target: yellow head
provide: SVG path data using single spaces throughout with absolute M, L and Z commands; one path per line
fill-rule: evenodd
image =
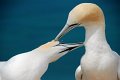
M 104 22 L 104 15 L 100 7 L 99 8 L 96 4 L 90 3 L 83 3 L 76 6 L 76 7 L 71 10 L 68 16 L 68 18 L 67 22 L 65 26 L 62 30 L 57 36 L 55 39 L 56 40 L 58 40 L 64 35 L 72 29 L 78 26 L 82 26 L 86 27 L 92 25 L 102 25 L 100 24 L 104 25 L 105 20 Z
M 70 11 L 68 18 L 67 24 L 71 25 L 77 23 L 75 24 L 80 24 L 81 26 L 81 24 L 85 26 L 88 24 L 89 24 L 93 23 L 91 24 L 98 23 L 99 23 L 104 20 L 104 15 L 100 7 L 99 8 L 96 4 L 88 3 L 83 3 L 78 5 Z

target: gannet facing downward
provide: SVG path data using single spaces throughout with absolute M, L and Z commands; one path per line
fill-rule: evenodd
M 84 44 L 85 46 L 86 51 L 84 56 L 83 56 L 81 60 L 81 64 L 77 69 L 75 74 L 76 78 L 76 80 L 120 80 L 120 58 L 118 54 L 112 50 L 106 40 L 105 33 L 105 24 L 104 15 L 101 9 L 96 4 L 88 3 L 83 3 L 78 5 L 71 11 L 70 11 L 67 22 L 65 26 L 55 39 L 56 40 L 58 40 L 64 35 L 72 29 L 78 26 L 84 26 L 84 27 L 86 30 L 86 35 Z
M 42 76 L 46 71 L 48 67 L 49 63 L 53 62 L 57 60 L 64 55 L 70 51 L 83 45 L 79 43 L 77 44 L 65 44 L 61 43 L 58 41 L 52 41 L 50 42 L 49 42 L 29 52 L 24 53 L 17 55 L 13 57 L 7 61 L 4 62 L 0 62 L 0 80 L 40 80 L 40 79 Z

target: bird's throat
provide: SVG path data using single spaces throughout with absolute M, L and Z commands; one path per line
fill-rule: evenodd
M 86 31 L 85 42 L 86 51 L 88 51 L 92 49 L 93 50 L 94 49 L 95 51 L 95 47 L 97 49 L 103 46 L 103 45 L 108 46 L 106 39 L 105 33 L 105 29 L 104 25 L 94 25 L 96 26 L 91 26 L 85 27 Z

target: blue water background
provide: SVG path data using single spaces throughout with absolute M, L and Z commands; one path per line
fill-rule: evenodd
M 110 45 L 112 49 L 119 53 L 120 53 L 120 1 L 118 0 L 1 0 L 0 3 L 0 61 L 4 61 L 7 60 L 13 56 L 17 54 L 29 51 L 55 38 L 55 37 L 63 27 L 66 22 L 69 11 L 74 7 L 79 4 L 85 2 L 90 2 L 98 4 L 103 10 L 105 15 L 106 21 L 106 34 L 107 40 Z M 49 68 L 45 74 L 42 78 L 42 80 L 75 80 L 74 76 L 75 70 L 79 64 L 81 58 L 85 51 L 84 47 L 78 49 L 73 51 L 56 62 L 50 64 Z M 62 39 L 63 42 L 75 42 L 84 41 L 85 31 L 84 29 L 77 28 L 73 30 L 63 38 Z

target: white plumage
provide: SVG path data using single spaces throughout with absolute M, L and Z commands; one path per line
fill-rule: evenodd
M 69 14 L 68 20 L 65 26 L 62 30 L 58 35 L 56 38 L 56 40 L 59 40 L 62 36 L 73 28 L 74 28 L 79 25 L 82 26 L 84 26 L 85 30 L 86 30 L 85 41 L 84 43 L 86 51 L 84 56 L 83 56 L 81 60 L 81 64 L 77 69 L 75 74 L 76 78 L 76 80 L 120 80 L 120 58 L 118 54 L 112 50 L 106 40 L 105 31 L 105 24 L 104 15 L 102 11 L 96 4 L 88 3 L 82 3 L 75 7 Z
M 13 57 L 7 61 L 3 62 L 0 62 L 0 80 L 40 80 L 40 79 L 42 76 L 46 71 L 48 67 L 49 63 L 56 61 L 58 59 L 70 51 L 78 47 L 83 46 L 80 44 L 62 44 L 57 41 L 52 41 L 50 42 L 45 44 L 41 46 L 40 47 L 33 50 L 32 51 L 20 54 Z

